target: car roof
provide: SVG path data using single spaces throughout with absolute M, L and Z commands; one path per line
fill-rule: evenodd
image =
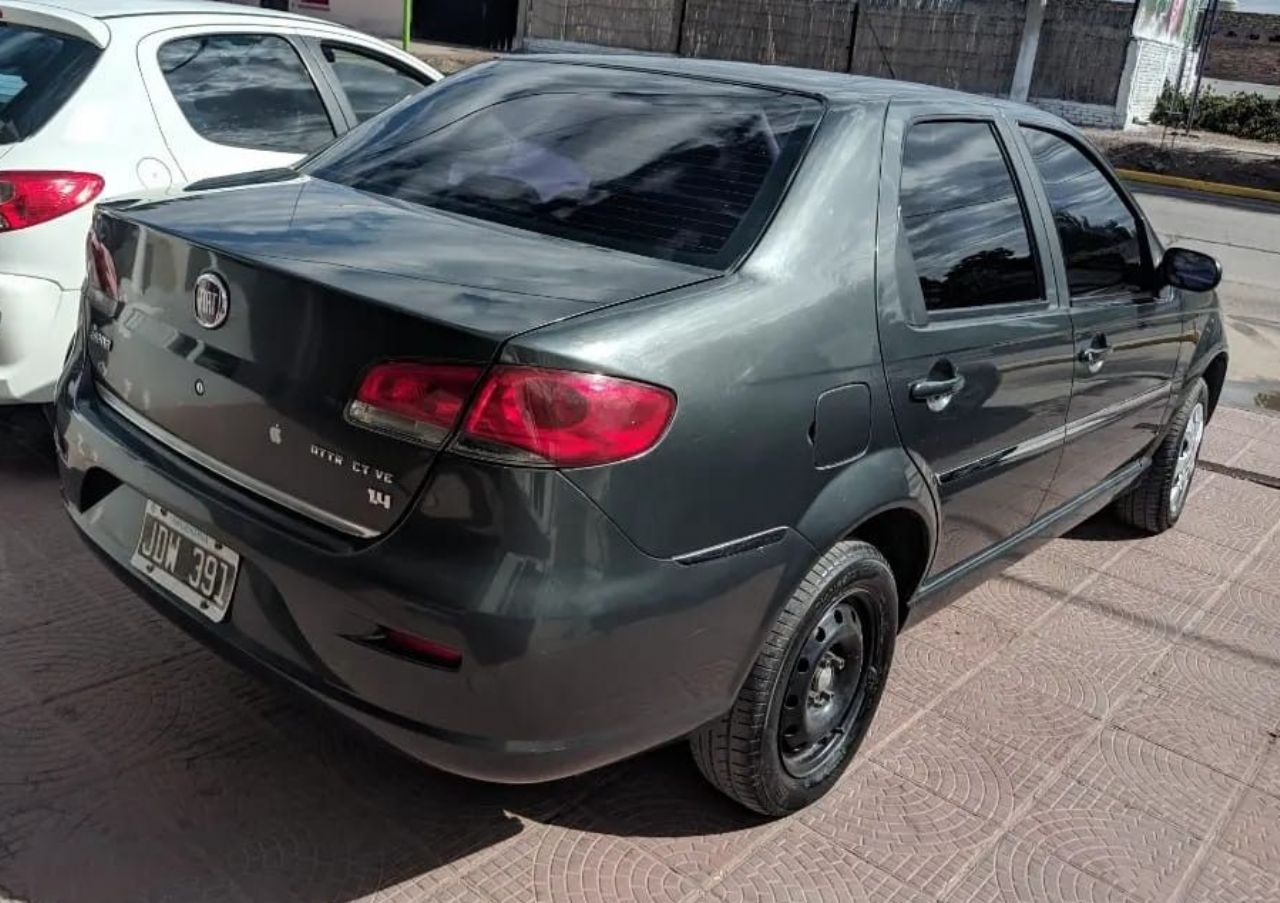
M 521 54 L 507 59 L 609 67 L 655 73 L 708 78 L 815 95 L 831 101 L 909 101 L 932 102 L 942 101 L 989 105 L 1025 113 L 1044 114 L 1036 108 L 999 98 L 973 94 L 930 85 L 820 70 L 722 60 L 681 58 L 633 54 L 612 54 L 553 53 L 549 54 Z
M 238 15 L 276 18 L 292 18 L 314 22 L 315 20 L 281 11 L 215 0 L 21 0 L 22 5 L 31 8 L 45 8 L 51 13 L 64 12 L 99 19 L 155 15 Z M 0 6 L 6 5 L 0 0 Z

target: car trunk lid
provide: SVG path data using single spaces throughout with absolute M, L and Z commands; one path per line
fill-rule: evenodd
M 709 278 L 706 270 L 589 247 L 375 198 L 315 180 L 297 179 L 264 186 L 211 190 L 157 204 L 140 201 L 100 209 L 94 231 L 97 282 L 115 283 L 111 291 L 90 290 L 88 352 L 99 384 L 113 404 L 144 430 L 229 480 L 349 535 L 371 536 L 387 531 L 406 509 L 437 451 L 349 423 L 344 414 L 367 368 L 387 359 L 486 365 L 513 335 L 589 310 Z M 212 329 L 197 322 L 196 282 L 211 273 L 226 287 L 226 321 Z

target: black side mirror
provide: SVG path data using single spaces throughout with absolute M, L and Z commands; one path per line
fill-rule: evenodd
M 1214 257 L 1197 251 L 1172 246 L 1165 253 L 1159 267 L 1159 273 L 1162 284 L 1192 292 L 1207 292 L 1217 287 L 1222 280 L 1222 267 Z

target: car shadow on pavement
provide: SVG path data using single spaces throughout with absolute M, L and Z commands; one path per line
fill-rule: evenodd
M 575 844 L 607 844 L 620 855 L 684 856 L 708 867 L 739 835 L 763 824 L 704 783 L 682 742 L 586 775 L 539 785 L 499 786 L 453 777 L 410 760 L 317 706 L 233 667 L 183 634 L 122 584 L 80 543 L 61 506 L 53 445 L 40 410 L 0 410 L 0 834 L 0 898 L 34 901 L 140 899 L 326 901 L 368 898 L 415 898 L 465 875 L 471 885 L 513 880 L 506 896 L 520 898 L 535 870 L 560 869 Z

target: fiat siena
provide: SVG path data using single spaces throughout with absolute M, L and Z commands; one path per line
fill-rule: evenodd
M 477 778 L 520 783 L 571 775 L 685 736 L 704 775 L 743 805 L 774 816 L 801 808 L 832 787 L 864 736 L 882 695 L 899 632 L 1030 548 L 1109 505 L 1140 530 L 1163 531 L 1179 518 L 1227 367 L 1214 260 L 1190 250 L 1166 249 L 1102 159 L 1070 126 L 1035 109 L 918 86 L 805 71 L 687 60 L 533 57 L 494 62 L 447 81 L 356 129 L 296 168 L 195 184 L 180 197 L 109 204 L 94 219 L 80 334 L 59 386 L 56 429 L 67 510 L 90 544 L 157 608 L 214 647 L 268 670 L 427 763 Z

